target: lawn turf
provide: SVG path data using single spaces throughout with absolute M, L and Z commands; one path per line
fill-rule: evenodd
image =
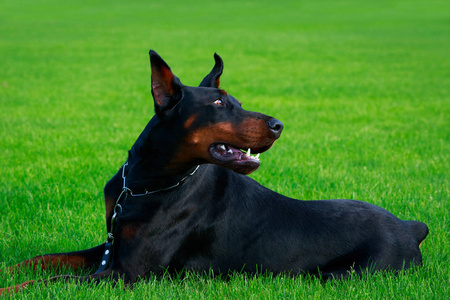
M 285 195 L 305 200 L 339 198 L 364 200 L 386 208 L 402 219 L 415 219 L 429 224 L 430 233 L 423 246 L 424 267 L 396 275 L 385 273 L 324 283 L 312 278 L 237 274 L 227 281 L 208 275 L 190 274 L 185 278 L 152 278 L 129 289 L 107 283 L 98 286 L 57 283 L 28 289 L 16 297 L 67 299 L 103 298 L 140 299 L 144 297 L 185 299 L 212 298 L 272 299 L 277 298 L 372 298 L 443 299 L 450 294 L 449 241 L 450 65 L 450 3 L 445 1 L 198 1 L 191 3 L 184 1 L 20 1 L 0 0 L 0 270 L 38 254 L 84 249 L 102 243 L 105 238 L 104 210 L 102 195 L 103 186 L 126 159 L 128 150 L 153 114 L 148 51 L 151 47 L 164 58 L 184 84 L 197 85 L 213 66 L 213 52 L 220 53 L 226 66 L 221 81 L 222 87 L 243 102 L 244 108 L 263 112 L 284 121 L 285 128 L 281 138 L 270 151 L 261 156 L 262 166 L 252 176 L 262 184 Z M 54 272 L 12 274 L 0 271 L 0 287 L 59 274 Z

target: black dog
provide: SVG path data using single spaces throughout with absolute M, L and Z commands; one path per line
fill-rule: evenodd
M 20 266 L 32 265 L 44 267 L 66 265 L 75 269 L 98 267 L 96 274 L 76 278 L 81 282 L 123 276 L 128 283 L 153 272 L 189 270 L 202 271 L 212 269 L 216 273 L 225 273 L 231 270 L 254 272 L 258 270 L 280 273 L 320 273 L 324 278 L 345 276 L 351 268 L 357 272 L 389 269 L 398 270 L 420 264 L 422 260 L 419 246 L 429 232 L 426 224 L 415 221 L 402 221 L 384 209 L 364 202 L 347 200 L 303 201 L 287 198 L 260 185 L 246 175 L 259 168 L 259 154 L 269 149 L 282 132 L 283 123 L 271 117 L 242 109 L 240 102 L 219 87 L 223 66 L 221 58 L 215 54 L 215 66 L 198 87 L 183 86 L 167 65 L 154 51 L 150 51 L 152 78 L 151 82 L 156 114 L 150 121 L 129 152 L 128 160 L 105 186 L 105 196 L 108 242 L 84 251 L 39 256 L 24 262 Z M 0 291 L 18 290 L 29 284 L 29 282 Z

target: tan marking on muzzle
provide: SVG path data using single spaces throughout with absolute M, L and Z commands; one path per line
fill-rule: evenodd
M 210 162 L 211 157 L 209 151 L 209 147 L 215 143 L 225 143 L 235 147 L 244 149 L 253 148 L 260 148 L 268 145 L 274 142 L 273 136 L 268 127 L 264 119 L 260 119 L 252 118 L 244 121 L 237 125 L 230 122 L 222 122 L 199 128 L 189 133 L 184 139 L 184 143 L 181 145 L 173 159 L 172 159 L 168 168 L 174 170 L 180 167 L 184 164 L 199 159 L 203 159 Z

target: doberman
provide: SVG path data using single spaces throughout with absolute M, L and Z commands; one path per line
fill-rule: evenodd
M 127 284 L 151 273 L 210 270 L 223 274 L 232 270 L 248 272 L 268 271 L 273 273 L 300 274 L 307 273 L 319 275 L 324 278 L 345 277 L 351 269 L 355 272 L 405 269 L 423 263 L 419 246 L 429 232 L 427 227 L 423 222 L 401 220 L 382 208 L 365 202 L 350 200 L 332 200 L 304 201 L 288 198 L 262 186 L 246 175 L 260 167 L 259 154 L 267 151 L 280 136 L 284 125 L 276 119 L 263 114 L 244 110 L 238 100 L 218 87 L 223 68 L 222 59 L 215 53 L 215 66 L 197 88 L 183 85 L 160 56 L 155 51 L 150 51 L 151 71 L 151 86 L 155 109 L 155 114 L 130 150 L 127 161 L 107 184 L 104 189 L 108 238 L 106 243 L 88 250 L 39 256 L 23 262 L 18 266 L 60 267 L 64 265 L 73 268 L 98 268 L 97 273 L 86 276 L 59 276 L 49 279 L 74 278 L 76 282 L 99 281 L 105 277 L 124 278 Z M 0 293 L 18 290 L 34 282 L 30 281 L 10 288 L 1 289 Z

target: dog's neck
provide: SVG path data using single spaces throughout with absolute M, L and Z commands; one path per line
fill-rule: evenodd
M 139 192 L 162 189 L 176 184 L 191 173 L 198 166 L 195 164 L 187 165 L 175 170 L 167 170 L 166 166 L 170 163 L 171 156 L 167 154 L 174 151 L 174 147 L 170 146 L 170 137 L 163 137 L 159 143 L 152 142 L 151 135 L 155 133 L 152 132 L 159 123 L 159 118 L 155 115 L 149 122 L 128 153 L 128 164 L 126 168 L 126 177 L 127 187 L 134 191 Z

